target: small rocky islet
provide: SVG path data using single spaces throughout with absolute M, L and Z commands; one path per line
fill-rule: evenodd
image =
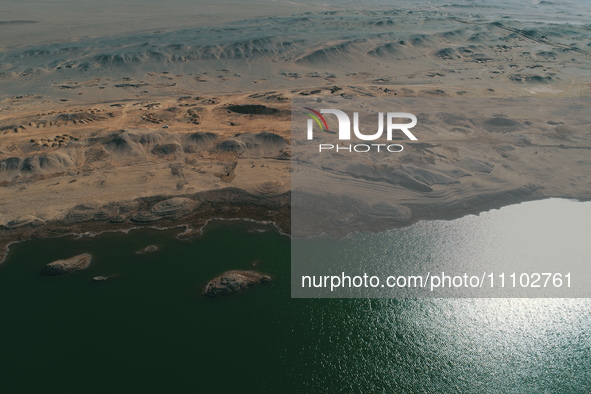
M 41 274 L 51 276 L 58 275 L 62 275 L 83 270 L 89 267 L 92 260 L 92 256 L 87 253 L 82 253 L 84 254 L 77 255 L 67 259 L 57 260 L 44 266 L 41 271 Z
M 231 270 L 223 273 L 208 282 L 203 290 L 203 295 L 213 298 L 235 294 L 253 286 L 271 281 L 271 277 L 254 271 Z
M 143 254 L 147 253 L 154 252 L 158 251 L 158 247 L 155 245 L 148 245 L 146 247 L 135 252 L 137 254 Z

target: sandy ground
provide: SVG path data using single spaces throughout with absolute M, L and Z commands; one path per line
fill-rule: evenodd
M 182 201 L 172 201 L 173 212 L 198 212 L 207 192 L 231 189 L 255 198 L 274 200 L 291 192 L 290 105 L 294 98 L 422 97 L 445 101 L 483 98 L 536 97 L 557 100 L 589 96 L 591 85 L 591 35 L 585 23 L 590 7 L 576 2 L 553 4 L 545 2 L 521 8 L 506 4 L 495 8 L 486 3 L 471 3 L 470 7 L 434 2 L 422 8 L 411 2 L 395 9 L 382 6 L 319 5 L 291 2 L 253 3 L 246 13 L 224 5 L 175 3 L 164 12 L 161 5 L 141 8 L 128 23 L 122 24 L 138 7 L 124 6 L 119 13 L 105 7 L 102 14 L 91 15 L 92 3 L 49 5 L 44 2 L 30 11 L 9 0 L 2 7 L 0 53 L 0 221 L 6 240 L 21 234 L 43 233 L 45 226 L 92 222 L 124 224 L 152 223 L 168 216 L 148 205 L 177 196 L 200 202 L 187 209 Z M 548 197 L 591 198 L 590 159 L 591 131 L 581 115 L 553 121 L 514 109 L 502 112 L 484 109 L 474 124 L 493 120 L 492 127 L 466 127 L 465 123 L 432 115 L 435 125 L 422 134 L 419 144 L 408 143 L 405 153 L 386 163 L 372 163 L 384 180 L 404 176 L 405 182 L 389 181 L 397 194 L 398 222 L 404 224 L 423 218 L 456 216 L 522 200 Z M 425 181 L 416 176 L 418 171 L 455 174 L 462 173 L 451 181 Z M 516 129 L 498 128 L 493 119 L 502 116 L 520 124 Z M 340 169 L 339 177 L 363 178 L 362 174 Z

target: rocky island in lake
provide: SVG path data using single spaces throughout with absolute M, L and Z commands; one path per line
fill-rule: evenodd
M 85 253 L 67 259 L 59 260 L 55 261 L 44 266 L 41 272 L 42 275 L 46 275 L 50 276 L 55 275 L 62 275 L 83 270 L 89 267 L 92 259 L 92 255 Z
M 263 283 L 271 281 L 271 277 L 254 271 L 231 270 L 224 273 L 208 282 L 203 291 L 203 294 L 209 297 L 214 297 L 225 296 L 235 294 L 253 286 Z

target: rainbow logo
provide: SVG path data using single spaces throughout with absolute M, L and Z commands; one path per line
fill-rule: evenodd
M 306 114 L 316 121 L 322 131 L 327 130 L 328 132 L 328 126 L 326 121 L 322 115 L 317 111 L 313 109 L 308 107 L 303 108 L 307 110 L 312 112 L 306 112 Z

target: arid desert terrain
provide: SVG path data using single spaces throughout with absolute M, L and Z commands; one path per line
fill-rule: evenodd
M 425 218 L 449 218 L 514 202 L 549 197 L 591 199 L 590 156 L 591 130 L 583 118 L 585 99 L 591 94 L 591 12 L 585 3 L 541 1 L 518 5 L 508 2 L 493 6 L 483 1 L 433 2 L 419 7 L 410 2 L 383 4 L 264 2 L 252 3 L 244 13 L 221 3 L 178 2 L 172 7 L 149 3 L 140 9 L 122 6 L 121 12 L 89 3 L 39 3 L 37 7 L 23 7 L 9 0 L 0 11 L 0 236 L 3 243 L 27 237 L 151 225 L 191 224 L 196 229 L 211 217 L 244 218 L 273 221 L 288 232 L 291 171 L 291 103 L 294 98 L 411 97 L 445 100 L 493 98 L 539 98 L 556 100 L 556 107 L 582 99 L 577 115 L 548 121 L 545 113 L 519 113 L 519 108 L 508 108 L 502 113 L 485 108 L 474 121 L 431 111 L 432 126 L 424 130 L 419 142 L 405 144 L 405 153 L 358 172 L 338 174 L 386 183 L 397 192 L 397 226 Z

